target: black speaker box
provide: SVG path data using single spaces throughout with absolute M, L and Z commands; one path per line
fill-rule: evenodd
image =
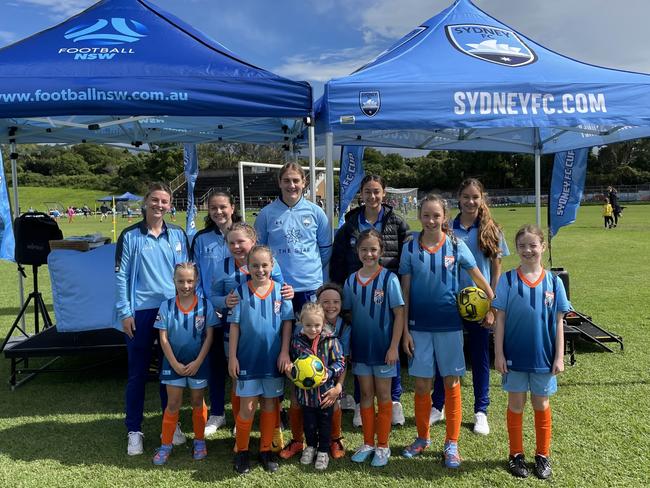
M 39 212 L 29 212 L 23 214 L 14 220 L 15 248 L 15 261 L 20 264 L 33 265 L 43 265 L 47 263 L 47 257 L 50 252 L 49 240 L 62 240 L 63 235 L 56 221 L 47 214 Z

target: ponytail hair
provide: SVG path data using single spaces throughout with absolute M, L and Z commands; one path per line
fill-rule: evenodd
M 501 250 L 500 246 L 502 233 L 501 226 L 496 223 L 492 217 L 487 202 L 488 196 L 482 184 L 478 179 L 472 178 L 466 178 L 460 185 L 457 194 L 459 198 L 461 194 L 468 186 L 474 186 L 479 192 L 481 196 L 481 203 L 478 210 L 478 242 L 479 248 L 484 255 L 492 260 L 501 256 Z

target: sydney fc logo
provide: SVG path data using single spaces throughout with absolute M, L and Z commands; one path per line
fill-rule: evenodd
M 462 53 L 488 62 L 511 67 L 518 67 L 530 64 L 537 60 L 537 56 L 519 37 L 516 33 L 510 30 L 492 26 L 473 24 L 446 25 L 446 34 L 451 44 Z
M 371 117 L 377 114 L 381 107 L 380 92 L 378 91 L 360 91 L 359 94 L 359 102 L 361 110 L 366 116 Z
M 87 45 L 104 46 L 126 44 L 134 43 L 147 36 L 148 30 L 142 23 L 134 20 L 122 18 L 112 18 L 109 20 L 99 18 L 94 24 L 85 24 L 76 26 L 68 30 L 64 35 L 65 39 L 69 40 L 75 43 L 82 42 Z

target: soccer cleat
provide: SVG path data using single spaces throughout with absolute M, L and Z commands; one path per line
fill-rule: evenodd
M 405 419 L 403 411 L 403 407 L 399 401 L 394 401 L 392 404 L 392 415 L 391 424 L 394 426 L 398 425 L 403 426 L 405 422 Z
M 340 406 L 342 410 L 347 411 L 351 411 L 355 410 L 356 402 L 355 404 L 354 398 L 353 396 L 348 394 L 344 394 L 340 401 Z
M 309 446 L 307 446 L 303 451 L 300 459 L 300 463 L 304 465 L 308 465 L 313 463 L 316 453 L 316 448 Z
M 429 419 L 429 425 L 433 425 L 445 419 L 444 408 L 444 407 L 440 410 L 434 407 L 432 407 Z
M 237 473 L 242 474 L 246 474 L 250 472 L 250 456 L 249 451 L 241 451 L 236 454 L 234 460 L 234 468 Z
M 166 464 L 170 455 L 172 451 L 172 444 L 164 444 L 159 448 L 157 449 L 152 461 L 154 465 L 160 466 Z
M 550 461 L 547 457 L 537 454 L 536 453 L 535 458 L 534 472 L 537 477 L 544 480 L 550 478 L 552 474 L 552 470 L 551 468 Z
M 279 468 L 279 465 L 277 461 L 277 458 L 273 452 L 269 451 L 259 452 L 259 460 L 263 467 L 265 471 L 272 473 L 276 472 Z
M 330 447 L 330 454 L 333 459 L 342 459 L 345 455 L 345 449 L 342 443 L 342 437 L 331 440 Z
M 204 460 L 207 456 L 207 449 L 205 440 L 201 440 L 195 439 L 193 442 L 193 453 L 192 455 L 194 460 Z
M 284 445 L 284 441 L 283 432 L 281 428 L 274 428 L 274 430 L 271 450 L 276 454 L 282 451 Z
M 206 423 L 204 434 L 207 437 L 215 434 L 220 427 L 225 426 L 226 422 L 225 415 L 216 416 L 211 414 Z
M 174 432 L 173 437 L 172 444 L 176 446 L 181 445 L 185 443 L 187 439 L 185 434 L 181 431 L 180 423 L 178 423 Z
M 358 428 L 362 426 L 362 419 L 360 409 L 360 404 L 356 404 L 354 410 L 353 422 L 353 426 Z
M 315 469 L 321 471 L 326 470 L 329 464 L 329 457 L 327 453 L 325 452 L 318 452 L 316 458 L 315 465 Z
M 362 463 L 366 461 L 375 451 L 375 447 L 370 445 L 364 444 L 358 448 L 352 456 L 351 459 L 354 462 L 358 463 Z
M 286 447 L 280 451 L 279 455 L 281 459 L 287 460 L 294 456 L 294 455 L 298 454 L 302 452 L 304 448 L 304 443 L 292 439 Z
M 405 457 L 410 459 L 419 456 L 424 450 L 430 446 L 431 442 L 429 439 L 424 439 L 417 437 L 413 443 L 405 448 L 402 454 Z
M 490 432 L 489 423 L 488 425 L 487 415 L 483 412 L 476 412 L 475 415 L 475 421 L 473 431 L 474 433 L 482 435 L 488 435 Z
M 444 465 L 448 468 L 456 469 L 460 467 L 461 463 L 461 459 L 459 454 L 457 442 L 451 441 L 446 441 L 444 446 L 444 450 L 443 454 L 444 456 Z
M 128 431 L 128 437 L 127 454 L 130 456 L 139 455 L 143 453 L 143 443 L 144 433 L 137 431 Z
M 375 450 L 374 456 L 371 463 L 371 466 L 376 467 L 381 467 L 386 466 L 391 455 L 390 448 L 386 447 L 377 447 Z
M 525 462 L 525 458 L 523 453 L 520 453 L 513 456 L 509 456 L 508 467 L 511 474 L 516 477 L 523 478 L 528 477 L 529 473 L 528 469 Z

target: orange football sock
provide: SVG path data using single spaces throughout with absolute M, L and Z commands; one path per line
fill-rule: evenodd
M 299 405 L 291 405 L 289 412 L 289 418 L 290 426 L 292 434 L 292 439 L 298 442 L 304 442 L 303 417 L 302 410 Z
M 362 428 L 363 432 L 364 444 L 371 446 L 375 446 L 375 417 L 374 404 L 372 406 L 360 409 L 361 416 L 362 420 Z
M 429 421 L 432 405 L 431 394 L 419 394 L 415 393 L 415 403 L 414 407 L 415 421 L 417 430 L 417 434 L 419 438 L 427 440 L 430 438 L 430 430 Z
M 248 451 L 249 449 L 250 432 L 252 427 L 253 422 L 253 418 L 246 420 L 242 419 L 239 415 L 236 418 L 236 448 L 237 452 Z
M 550 453 L 551 436 L 552 426 L 552 419 L 550 406 L 542 411 L 535 411 L 536 452 L 537 454 L 548 457 Z
M 450 441 L 457 442 L 459 437 L 462 418 L 461 389 L 459 383 L 451 388 L 445 387 L 445 404 L 446 426 L 446 437 L 445 442 Z
M 173 436 L 175 430 L 178 423 L 179 412 L 171 413 L 167 408 L 163 414 L 162 427 L 162 444 L 167 445 L 172 444 Z
M 205 427 L 207 420 L 207 415 L 208 411 L 206 406 L 204 403 L 201 407 L 193 408 L 192 411 L 192 418 L 194 435 L 196 440 L 204 440 L 204 435 Z
M 332 417 L 331 440 L 338 439 L 342 437 L 342 411 L 340 408 L 336 408 L 333 412 Z
M 240 409 L 240 398 L 236 393 L 234 387 L 231 391 L 231 404 L 233 416 L 234 419 L 237 419 Z
M 524 454 L 523 443 L 523 412 L 518 413 L 514 412 L 508 408 L 506 417 L 507 423 L 507 428 L 509 440 L 509 454 L 513 456 L 520 453 Z
M 275 409 L 271 411 L 261 411 L 260 418 L 260 452 L 264 452 L 271 451 L 276 415 Z
M 389 436 L 391 429 L 392 407 L 392 401 L 378 403 L 378 410 L 376 422 L 377 440 L 377 447 L 388 447 Z

